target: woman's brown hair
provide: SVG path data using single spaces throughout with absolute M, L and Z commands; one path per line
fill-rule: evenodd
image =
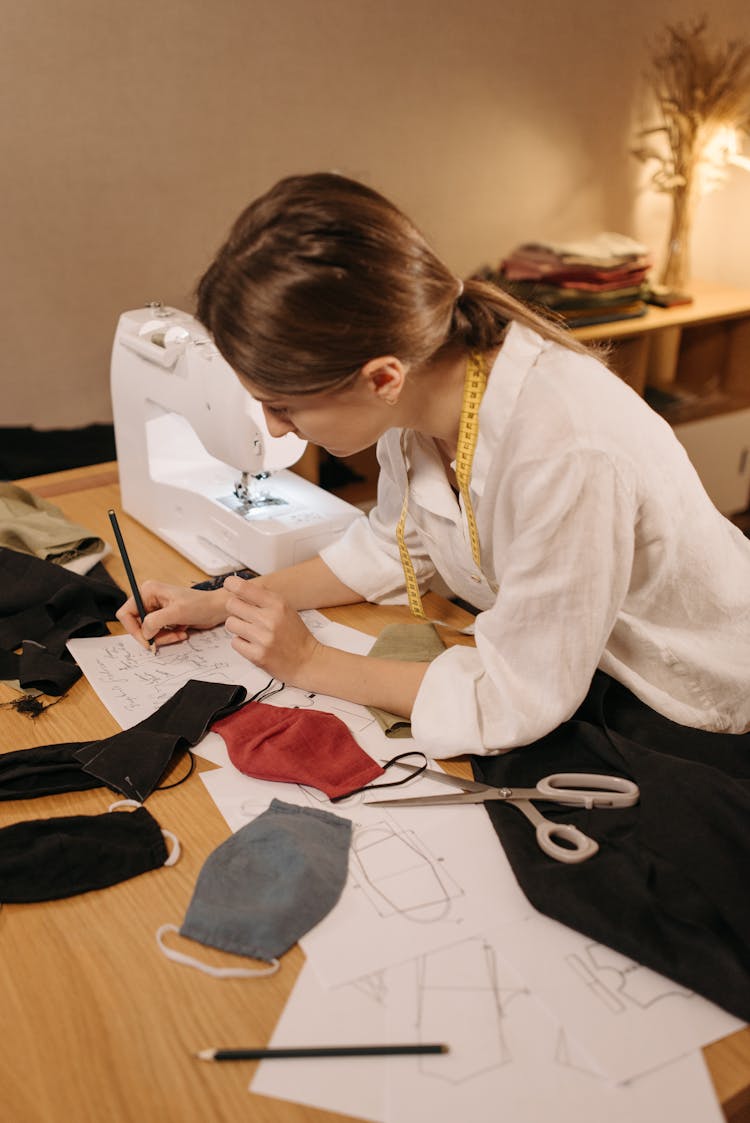
M 463 286 L 438 258 L 409 219 L 381 195 L 362 184 L 339 175 L 320 173 L 285 178 L 245 209 L 197 287 L 197 315 L 232 368 L 265 393 L 289 395 L 333 391 L 351 383 L 363 365 L 372 358 L 392 354 L 416 369 L 450 346 L 485 352 L 498 346 L 509 320 L 518 320 L 544 336 L 576 350 L 585 350 L 564 330 L 493 285 L 470 279 Z

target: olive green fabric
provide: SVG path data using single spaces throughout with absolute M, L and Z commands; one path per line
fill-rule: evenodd
M 75 560 L 93 555 L 101 556 L 105 551 L 104 541 L 85 528 L 70 522 L 59 508 L 15 484 L 0 481 L 0 546 L 61 565 L 67 565 Z
M 388 625 L 382 630 L 368 654 L 369 657 L 425 663 L 430 662 L 446 648 L 434 625 L 430 622 L 409 623 Z M 410 720 L 376 707 L 367 707 L 389 738 L 406 738 L 412 736 Z

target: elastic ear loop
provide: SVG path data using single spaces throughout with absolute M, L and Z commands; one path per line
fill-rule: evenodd
M 263 701 L 267 698 L 281 692 L 285 689 L 285 684 L 282 680 L 274 680 L 272 677 L 266 685 L 248 700 L 250 702 L 258 702 Z M 278 684 L 274 686 L 274 681 Z
M 188 748 L 187 753 L 190 761 L 188 771 L 179 779 L 170 783 L 161 785 L 154 790 L 160 791 L 167 790 L 174 788 L 180 785 L 190 778 L 194 771 L 196 766 L 196 762 L 195 757 L 192 751 Z
M 422 751 L 416 750 L 411 750 L 395 756 L 382 764 L 384 772 L 405 758 L 416 756 L 422 757 L 423 763 L 403 778 L 397 781 L 374 784 L 370 784 L 354 789 L 348 793 L 331 798 L 330 803 L 336 803 L 346 799 L 355 794 L 370 790 L 377 790 L 381 788 L 388 788 L 405 784 L 423 773 L 428 765 L 428 759 Z
M 160 827 L 161 832 L 166 839 L 170 840 L 172 844 L 172 848 L 167 858 L 163 864 L 163 867 L 174 866 L 179 859 L 181 852 L 181 845 L 176 835 L 172 832 Z M 123 799 L 114 803 L 109 806 L 108 811 L 111 812 L 118 808 L 125 807 L 130 807 L 141 808 L 143 804 L 131 799 Z
M 179 934 L 179 929 L 175 924 L 168 923 L 160 926 L 156 933 L 156 942 L 159 949 L 167 958 L 181 965 L 192 967 L 206 974 L 219 979 L 266 977 L 275 974 L 280 966 L 280 961 L 274 957 L 270 962 L 269 966 L 265 968 L 255 969 L 235 967 L 218 967 L 204 963 L 193 957 L 173 949 L 168 948 L 163 941 L 164 935 L 168 932 L 174 932 Z
M 247 698 L 242 704 L 231 711 L 231 715 L 238 713 L 253 703 L 262 702 L 276 694 L 280 693 L 286 688 L 286 684 L 282 681 L 271 678 L 266 684 L 253 695 Z
M 262 702 L 267 698 L 281 692 L 285 689 L 285 683 L 272 677 L 267 684 L 246 700 L 240 708 L 241 709 L 253 702 Z

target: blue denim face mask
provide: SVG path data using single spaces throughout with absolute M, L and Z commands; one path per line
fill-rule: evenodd
M 163 924 L 155 934 L 162 953 L 174 961 L 195 967 L 217 977 L 250 977 L 272 974 L 279 968 L 278 958 L 327 915 L 339 900 L 347 875 L 352 822 L 322 810 L 296 806 L 274 799 L 269 809 L 235 833 L 208 856 L 202 868 L 182 926 Z M 264 969 L 215 968 L 164 945 L 163 936 L 169 931 L 221 950 L 266 961 L 270 965 Z

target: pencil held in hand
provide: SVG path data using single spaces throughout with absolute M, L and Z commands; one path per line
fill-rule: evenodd
M 126 573 L 132 595 L 134 600 L 142 623 L 146 614 L 142 599 L 119 525 L 115 511 L 110 508 L 108 515 L 112 526 L 116 541 Z M 147 641 L 153 654 L 156 654 L 155 636 Z

